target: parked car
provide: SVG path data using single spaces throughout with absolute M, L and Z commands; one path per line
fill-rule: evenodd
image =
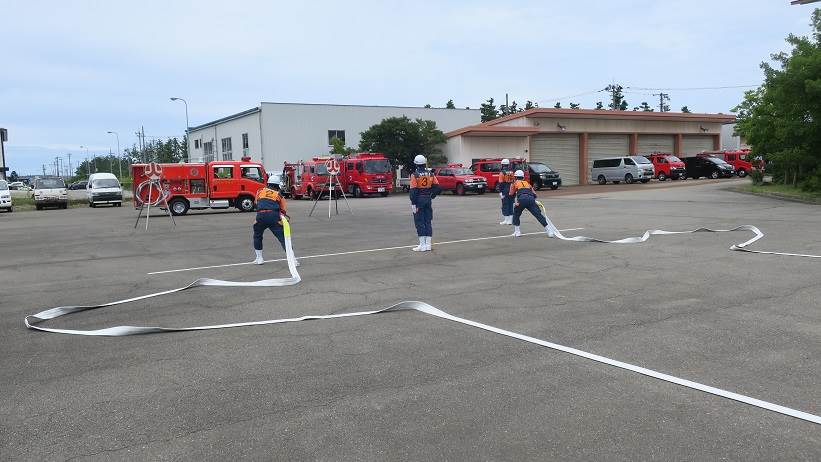
M 67 189 L 72 190 L 86 190 L 87 188 L 88 182 L 86 181 L 78 181 L 69 185 Z
M 535 189 L 540 190 L 544 187 L 550 187 L 550 189 L 554 190 L 560 187 L 562 183 L 560 174 L 549 166 L 545 164 L 536 162 L 528 163 L 528 167 L 530 176 L 530 182 Z
M 13 208 L 12 199 L 8 182 L 4 180 L 0 180 L 0 209 L 3 209 L 8 212 L 13 212 Z
M 610 181 L 617 184 L 623 181 L 628 184 L 638 181 L 645 183 L 649 182 L 654 176 L 654 169 L 652 163 L 644 157 L 640 156 L 627 156 L 621 157 L 603 158 L 594 160 L 591 172 L 591 180 L 603 185 Z
M 686 167 L 686 177 L 696 179 L 702 177 L 717 179 L 723 177 L 732 177 L 735 173 L 733 167 L 719 158 L 713 157 L 703 157 L 698 156 L 694 157 L 688 157 L 683 159 Z
M 65 182 L 61 177 L 40 177 L 35 180 L 34 184 L 34 188 L 32 196 L 34 198 L 36 209 L 41 210 L 47 206 L 54 206 L 65 209 L 68 207 L 68 194 Z
M 490 158 L 486 159 L 478 159 L 472 164 L 470 169 L 477 175 L 484 177 L 487 182 L 488 189 L 493 191 L 498 192 L 498 175 L 501 170 L 501 164 L 502 158 Z M 529 171 L 526 161 L 520 158 L 510 158 L 510 169 L 513 173 L 516 170 L 522 170 L 525 174 L 525 180 L 529 181 Z
M 95 173 L 89 176 L 87 191 L 87 195 L 89 207 L 95 207 L 101 204 L 110 204 L 116 207 L 121 207 L 123 194 L 121 186 L 116 176 L 111 173 Z
M 664 181 L 668 178 L 672 178 L 674 180 L 685 179 L 686 168 L 684 162 L 676 156 L 666 153 L 654 153 L 643 156 L 650 160 L 653 164 L 656 178 L 660 181 Z
M 11 182 L 7 185 L 10 191 L 11 190 L 18 190 L 22 187 L 26 187 L 25 183 L 24 183 L 20 181 L 15 181 L 17 182 Z
M 698 154 L 699 157 L 715 157 L 720 159 L 731 165 L 739 177 L 745 177 L 752 169 L 764 169 L 763 161 L 750 159 L 750 150 L 740 150 L 738 151 L 727 151 L 705 152 Z
M 475 174 L 469 169 L 464 167 L 460 164 L 451 164 L 446 167 L 437 167 L 433 169 L 434 174 L 438 181 L 439 185 L 443 191 L 446 190 L 452 191 L 454 194 L 463 195 L 467 192 L 474 192 L 478 194 L 484 194 L 487 189 L 487 182 L 484 177 Z

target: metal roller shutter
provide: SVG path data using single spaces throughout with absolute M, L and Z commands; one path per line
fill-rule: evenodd
M 588 170 L 585 174 L 589 174 L 594 160 L 609 157 L 619 157 L 629 155 L 629 135 L 617 135 L 591 134 L 588 138 Z
M 654 152 L 663 152 L 672 154 L 674 151 L 674 137 L 671 135 L 640 135 L 638 137 L 637 147 L 638 155 L 648 154 Z
M 691 135 L 683 135 L 682 150 L 682 156 L 691 156 L 699 153 L 703 151 L 709 151 L 713 150 L 713 136 Z
M 560 173 L 563 185 L 579 185 L 579 137 L 575 134 L 550 134 L 548 135 L 536 135 L 532 137 L 532 149 L 530 155 L 530 161 L 544 163 Z

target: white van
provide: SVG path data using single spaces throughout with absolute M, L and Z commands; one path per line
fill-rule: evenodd
M 4 209 L 8 212 L 13 212 L 13 208 L 12 199 L 9 187 L 8 182 L 4 180 L 0 180 L 0 209 Z
M 121 186 L 116 176 L 111 173 L 94 173 L 89 176 L 87 187 L 87 194 L 88 202 L 90 207 L 95 207 L 100 204 L 110 204 L 119 208 L 122 204 L 122 196 L 123 194 Z
M 35 202 L 35 206 L 38 211 L 48 206 L 55 206 L 59 208 L 66 209 L 69 201 L 65 181 L 60 177 L 47 176 L 45 177 L 37 177 L 34 182 L 32 196 Z
M 603 158 L 594 160 L 591 172 L 591 180 L 603 185 L 610 181 L 616 184 L 623 182 L 630 184 L 637 180 L 645 183 L 649 182 L 654 176 L 654 168 L 652 162 L 643 156 L 626 156 L 622 157 Z

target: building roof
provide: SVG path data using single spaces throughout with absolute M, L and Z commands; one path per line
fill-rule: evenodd
M 231 115 L 209 122 L 193 127 L 189 127 L 189 133 L 198 130 L 219 124 L 225 122 L 243 117 L 260 111 L 260 107 L 256 107 Z
M 325 103 L 305 103 L 283 102 L 264 102 L 261 104 L 284 105 L 315 106 L 349 107 L 370 108 L 383 108 L 406 109 L 416 109 L 439 110 L 468 111 L 479 112 L 480 108 L 456 108 L 434 107 L 408 106 L 380 105 L 341 104 Z
M 561 118 L 609 119 L 653 121 L 697 122 L 714 123 L 734 123 L 736 119 L 735 115 L 721 114 L 687 113 L 673 112 L 620 111 L 602 110 L 577 109 L 535 108 L 505 116 L 480 124 L 461 128 L 444 134 L 449 138 L 467 133 L 476 134 L 526 134 L 539 133 L 538 129 L 531 127 L 499 126 L 504 122 L 525 117 L 534 118 L 546 117 Z

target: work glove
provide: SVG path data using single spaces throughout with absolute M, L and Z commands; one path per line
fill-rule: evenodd
M 499 195 L 500 193 L 500 199 L 504 199 L 504 193 L 500 192 Z
M 413 214 L 416 214 L 418 210 L 418 207 L 415 205 L 411 204 L 411 209 Z

